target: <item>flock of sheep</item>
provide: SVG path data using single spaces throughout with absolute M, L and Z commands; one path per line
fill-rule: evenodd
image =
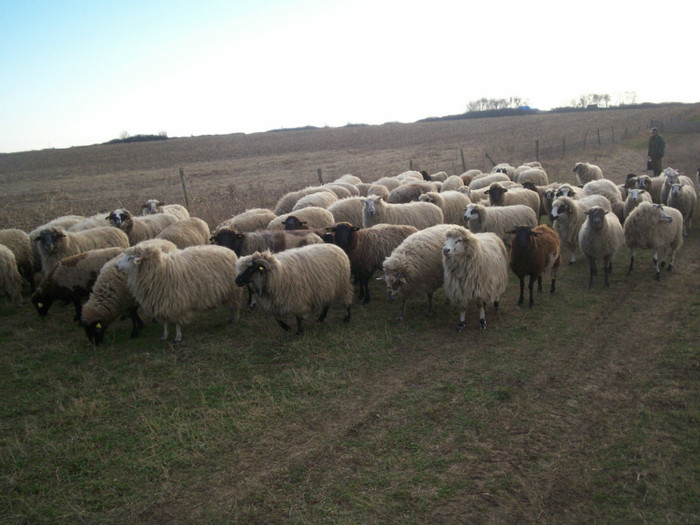
M 625 243 L 632 251 L 628 274 L 632 273 L 637 249 L 653 250 L 657 279 L 670 254 L 669 271 L 690 227 L 698 192 L 692 180 L 669 167 L 658 177 L 629 175 L 621 186 L 605 178 L 599 166 L 579 162 L 572 169 L 580 185 L 551 182 L 542 166 L 535 161 L 517 167 L 499 163 L 489 174 L 474 169 L 458 175 L 409 171 L 369 183 L 347 174 L 332 182 L 291 192 L 280 198 L 274 210 L 255 207 L 224 221 L 211 231 L 206 222 L 190 215 L 186 208 L 149 199 L 138 216 L 122 208 L 88 217 L 61 216 L 27 233 L 18 229 L 0 230 L 0 286 L 15 305 L 21 304 L 23 283 L 31 290 L 33 303 L 39 315 L 45 316 L 55 300 L 74 304 L 76 319 L 94 345 L 101 342 L 108 327 L 121 318 L 130 317 L 133 337 L 148 319 L 163 323 L 163 340 L 169 338 L 169 324 L 175 324 L 175 342 L 182 340 L 182 326 L 198 312 L 225 304 L 236 322 L 245 298 L 249 309 L 257 305 L 287 330 L 291 329 L 284 319 L 295 317 L 297 334 L 303 333 L 303 320 L 316 315 L 321 323 L 333 303 L 343 304 L 346 322 L 350 321 L 355 282 L 364 303 L 370 303 L 369 281 L 379 272 L 391 297 L 399 299 L 398 321 L 403 318 L 407 300 L 425 295 L 431 312 L 433 293 L 443 287 L 447 301 L 460 310 L 458 329 L 466 327 L 465 314 L 470 304 L 478 307 L 480 328 L 486 328 L 485 308 L 491 304 L 497 309 L 511 270 L 520 280 L 520 306 L 524 303 L 525 278 L 529 276 L 529 304 L 532 308 L 534 283 L 541 292 L 543 275 L 549 271 L 553 294 L 564 248 L 569 252 L 570 265 L 580 251 L 590 263 L 589 287 L 593 286 L 599 262 L 603 267 L 607 287 L 616 251 Z

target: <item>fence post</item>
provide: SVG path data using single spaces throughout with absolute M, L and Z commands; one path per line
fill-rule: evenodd
M 490 161 L 493 167 L 495 167 L 497 164 L 490 156 L 488 153 L 485 153 L 486 158 Z
M 463 168 L 463 172 L 466 172 L 466 165 L 463 150 L 464 149 L 460 148 L 461 159 Z
M 412 159 L 409 159 L 409 170 L 413 171 L 413 164 Z
M 537 162 L 538 160 L 538 163 L 540 159 L 539 156 L 539 139 L 536 139 L 535 142 L 535 156 Z
M 320 186 L 321 185 L 323 185 L 322 173 L 322 169 L 320 168 L 317 169 L 317 174 Z
M 181 184 L 185 201 L 186 208 L 189 209 L 189 205 L 188 196 L 185 183 L 184 172 L 183 168 L 179 167 L 179 175 L 181 182 Z

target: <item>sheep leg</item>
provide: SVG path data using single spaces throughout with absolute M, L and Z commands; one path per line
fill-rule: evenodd
M 360 278 L 360 298 L 364 298 L 363 304 L 367 304 L 370 302 L 369 283 L 369 278 Z
M 296 315 L 297 329 L 296 335 L 301 336 L 299 335 L 303 335 L 302 318 Z
M 524 302 L 524 289 L 525 283 L 524 276 L 523 276 L 519 278 L 520 284 L 520 294 L 518 304 L 518 306 L 522 306 Z
M 343 319 L 343 322 L 347 323 L 350 321 L 351 317 L 351 307 L 349 304 L 346 309 L 346 314 Z
M 176 334 L 174 340 L 175 343 L 177 343 L 181 342 L 182 338 L 181 325 L 178 323 L 176 323 Z
M 403 319 L 404 314 L 405 310 L 406 303 L 406 299 L 403 299 L 399 311 L 399 313 L 396 319 L 397 322 L 401 322 Z
M 291 327 L 281 319 L 277 318 L 276 319 L 276 320 L 283 330 L 288 331 L 292 330 L 291 329 Z
M 632 273 L 634 265 L 635 257 L 635 251 L 637 251 L 633 248 L 631 249 L 631 253 L 630 264 L 627 273 L 627 274 L 629 277 Z
M 556 282 L 556 268 L 552 268 L 550 271 L 551 281 L 550 294 L 552 294 L 555 292 Z
M 534 287 L 534 283 L 536 278 L 532 275 L 530 275 L 529 278 L 528 288 L 529 294 L 529 308 L 533 308 L 534 302 L 533 293 Z M 541 290 L 541 285 L 540 287 L 540 292 Z
M 139 330 L 143 328 L 144 325 L 137 312 L 137 308 L 132 308 L 130 312 L 130 318 L 132 322 L 132 330 L 130 336 L 132 338 L 138 336 Z
M 597 267 L 595 258 L 589 257 L 589 289 L 593 288 L 594 277 L 597 276 Z M 607 278 L 607 269 L 606 271 L 606 280 Z
M 161 340 L 163 340 L 164 341 L 168 339 L 169 332 L 168 331 L 168 325 L 167 321 L 163 323 L 164 327 L 163 335 L 161 336 Z
M 573 265 L 575 262 L 575 254 L 572 250 L 570 258 L 568 265 Z
M 434 314 L 433 307 L 433 293 L 429 293 L 427 294 L 428 302 L 428 310 L 426 313 L 426 315 L 430 316 Z
M 537 275 L 538 293 L 541 293 L 543 289 L 542 286 L 542 277 L 540 274 L 538 277 Z
M 329 305 L 326 305 L 323 309 L 318 319 L 318 323 L 322 323 L 325 319 L 329 310 Z
M 457 329 L 458 332 L 462 331 L 465 328 L 466 324 L 465 319 L 466 313 L 464 310 L 460 311 L 460 318 Z
M 484 302 L 480 302 L 479 311 L 479 316 L 480 328 L 485 331 L 486 326 L 485 313 L 485 309 L 486 303 Z
M 608 288 L 610 287 L 609 278 L 610 275 L 612 271 L 612 263 L 611 261 L 604 265 L 605 277 L 605 287 Z
M 671 254 L 671 261 L 668 267 L 668 271 L 671 272 L 673 268 L 675 261 L 675 251 L 672 251 Z
M 73 302 L 75 310 L 75 315 L 73 320 L 76 321 L 80 321 L 81 317 L 82 309 L 82 304 L 80 300 L 81 299 L 75 299 Z

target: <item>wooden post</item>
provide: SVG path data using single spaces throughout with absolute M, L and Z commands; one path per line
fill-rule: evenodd
M 185 201 L 186 208 L 189 210 L 189 205 L 188 196 L 185 183 L 184 172 L 183 168 L 179 168 L 179 175 L 181 182 L 184 197 Z
M 317 174 L 320 186 L 321 185 L 323 185 L 322 173 L 322 169 L 320 168 L 317 169 Z
M 539 156 L 539 139 L 536 139 L 535 142 L 535 156 L 537 162 L 538 160 L 538 163 L 540 159 Z
M 461 160 L 462 162 L 463 172 L 466 172 L 466 165 L 463 150 L 464 149 L 460 148 Z
M 411 158 L 409 161 L 409 170 L 413 171 L 413 163 Z
M 490 161 L 493 167 L 495 167 L 497 164 L 490 156 L 488 153 L 485 153 L 486 158 Z

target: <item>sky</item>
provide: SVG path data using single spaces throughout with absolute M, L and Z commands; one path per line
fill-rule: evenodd
M 128 135 L 165 133 L 172 137 L 258 132 L 282 128 L 411 122 L 428 117 L 464 113 L 472 100 L 518 97 L 540 110 L 566 106 L 583 94 L 609 94 L 612 102 L 700 102 L 695 54 L 698 48 L 695 24 L 700 7 L 686 0 L 647 1 L 589 0 L 585 2 L 492 0 L 477 2 L 436 0 L 417 2 L 386 0 L 89 0 L 0 0 L 0 153 L 97 144 Z

